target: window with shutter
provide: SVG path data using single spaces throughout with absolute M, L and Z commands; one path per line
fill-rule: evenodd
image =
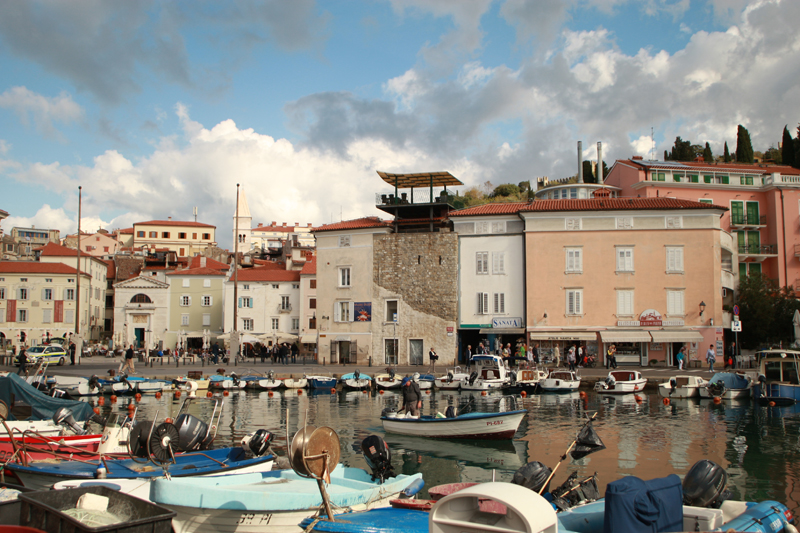
M 634 306 L 633 301 L 634 291 L 630 290 L 617 290 L 617 316 L 632 316 L 634 313 Z
M 493 252 L 492 256 L 493 264 L 493 274 L 505 274 L 504 264 L 504 260 L 505 252 Z
M 567 298 L 566 313 L 568 315 L 579 315 L 583 314 L 582 309 L 582 289 L 575 289 L 571 290 L 567 290 L 566 296 Z
M 478 298 L 477 314 L 487 314 L 490 312 L 489 305 L 489 293 L 480 292 L 476 294 Z
M 684 316 L 684 291 L 680 290 L 667 290 L 667 315 Z
M 617 272 L 634 272 L 633 248 L 627 248 L 619 247 L 616 249 L 617 253 Z
M 488 274 L 488 252 L 476 252 L 476 274 Z
M 582 272 L 582 250 L 579 248 L 566 248 L 566 271 L 569 272 L 578 273 Z
M 667 259 L 667 272 L 676 273 L 684 272 L 683 247 L 666 247 Z
M 493 297 L 494 303 L 494 314 L 505 314 L 504 299 L 504 293 L 494 293 Z

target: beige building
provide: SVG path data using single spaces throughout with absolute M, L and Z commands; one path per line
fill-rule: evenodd
M 121 249 L 122 245 L 115 237 L 104 230 L 102 230 L 94 234 L 82 233 L 80 241 L 82 254 L 98 257 L 110 257 L 117 253 Z M 76 248 L 77 235 L 69 235 L 64 240 L 64 246 L 72 249 Z
M 198 257 L 200 266 L 167 273 L 170 286 L 169 295 L 169 326 L 163 337 L 166 346 L 172 348 L 181 345 L 186 348 L 203 348 L 204 335 L 209 341 L 222 333 L 223 317 L 223 290 L 227 269 L 210 268 L 206 263 L 214 261 L 203 257 Z
M 315 355 L 318 341 L 317 318 L 317 294 L 316 257 L 312 255 L 305 264 L 300 272 L 300 342 L 302 346 L 302 351 L 310 355 Z
M 157 220 L 135 223 L 133 229 L 133 248 L 144 247 L 151 251 L 160 250 L 169 250 L 175 252 L 182 257 L 191 257 L 200 253 L 209 246 L 216 246 L 215 226 L 198 222 L 186 221 L 173 221 L 170 216 L 167 220 Z
M 115 283 L 114 330 L 114 346 L 126 346 L 133 345 L 138 348 L 146 348 L 153 349 L 167 337 L 169 320 L 169 284 L 151 277 L 141 276 L 136 277 Z
M 10 236 L 17 245 L 16 252 L 14 258 L 21 260 L 32 260 L 35 256 L 35 250 L 49 243 L 60 244 L 60 231 L 53 229 L 21 228 L 15 227 L 10 231 Z
M 10 340 L 13 345 L 20 346 L 25 345 L 29 346 L 41 344 L 50 338 L 65 336 L 75 331 L 75 324 L 77 273 L 76 268 L 60 263 L 48 263 L 21 261 L 0 261 L 0 341 Z M 83 287 L 89 286 L 90 276 L 85 273 L 81 273 L 81 290 L 85 293 Z

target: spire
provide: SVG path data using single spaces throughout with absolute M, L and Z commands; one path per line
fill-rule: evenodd
M 250 218 L 251 216 L 250 212 L 243 186 L 239 190 L 238 208 L 238 212 L 233 216 L 235 217 L 237 216 L 241 218 Z

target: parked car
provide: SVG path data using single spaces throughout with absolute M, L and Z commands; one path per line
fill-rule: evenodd
M 69 354 L 60 345 L 47 345 L 43 346 L 37 346 L 26 349 L 27 364 L 31 365 L 35 365 L 43 360 L 49 363 L 56 363 L 60 366 L 63 366 L 69 358 Z M 19 366 L 19 357 L 17 355 L 16 366 Z

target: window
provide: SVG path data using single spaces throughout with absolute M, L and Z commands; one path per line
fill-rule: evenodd
M 213 297 L 208 295 L 203 295 L 202 298 L 201 305 L 205 307 L 208 307 L 213 305 Z
M 104 252 L 108 253 L 109 252 L 109 248 L 108 246 L 104 246 L 103 248 Z
M 203 237 L 201 237 L 205 240 L 210 240 L 210 233 L 203 233 Z
M 633 316 L 634 312 L 634 301 L 633 303 L 634 294 L 634 290 L 617 290 L 617 316 Z
M 141 294 L 137 294 L 131 299 L 131 303 L 152 303 L 150 297 L 145 294 L 143 294 L 139 293 Z M 72 289 L 67 289 L 68 292 L 74 290 Z
M 290 297 L 288 296 L 281 296 L 281 310 L 291 310 Z
M 582 289 L 571 289 L 566 291 L 566 315 L 583 315 L 582 300 Z
M 617 261 L 617 272 L 634 272 L 633 252 L 633 248 L 625 247 L 616 247 Z
M 488 274 L 488 252 L 476 252 L 476 274 Z
M 493 298 L 494 314 L 504 314 L 505 312 L 504 297 L 504 293 L 494 293 Z
M 137 231 L 137 237 L 142 238 L 146 237 L 145 236 L 145 232 L 143 231 Z
M 271 324 L 272 330 L 278 330 L 279 328 L 279 319 L 277 318 L 272 318 L 271 320 Z
M 204 279 L 203 282 L 203 287 L 207 288 L 211 287 L 211 280 L 209 279 Z
M 673 272 L 684 272 L 683 247 L 669 247 L 666 247 L 667 271 L 668 273 Z
M 249 290 L 250 288 L 249 284 L 243 284 L 242 286 L 242 290 Z
M 488 221 L 482 221 L 476 223 L 476 233 L 480 234 L 484 234 L 489 233 L 490 229 L 490 225 Z
M 292 288 L 294 289 L 298 289 L 300 288 L 299 284 L 292 284 Z
M 181 325 L 184 326 L 189 326 L 190 321 L 189 319 L 190 315 L 188 314 L 182 314 L 181 317 Z
M 318 281 L 314 279 L 310 279 L 312 280 L 309 280 L 309 288 L 312 289 L 316 289 L 316 282 Z
M 150 231 L 149 234 L 149 238 L 157 238 L 157 232 L 155 231 Z
M 253 331 L 253 326 L 254 322 L 253 319 L 247 318 L 243 318 L 242 321 L 242 329 L 245 331 Z
M 28 318 L 27 310 L 23 309 L 18 309 L 17 314 L 17 322 L 27 322 Z
M 238 307 L 241 308 L 252 308 L 253 306 L 253 298 L 251 297 L 239 297 Z
M 477 292 L 477 314 L 489 314 L 489 293 L 481 292 Z
M 385 307 L 386 310 L 385 319 L 386 322 L 393 322 L 399 319 L 398 309 L 398 300 L 386 300 Z
M 169 237 L 170 239 L 170 232 L 162 232 L 162 238 L 168 239 Z
M 351 271 L 350 267 L 339 267 L 339 287 L 350 287 L 351 281 Z
M 18 299 L 21 300 L 27 300 L 28 298 L 28 289 L 26 288 L 19 288 L 18 291 Z
M 299 330 L 299 318 L 292 318 L 292 331 L 296 331 Z
M 566 272 L 578 273 L 582 272 L 582 248 L 566 248 Z
M 699 199 L 699 201 L 700 203 L 713 205 L 713 200 L 711 199 L 701 198 L 703 199 Z
M 202 324 L 204 327 L 212 325 L 211 324 L 211 315 L 207 313 L 206 313 L 202 315 Z
M 6 298 L 6 290 L 4 287 L 0 287 L 0 300 L 5 300 Z
M 70 324 L 74 323 L 74 310 L 70 309 L 66 309 L 68 310 L 64 310 L 64 318 L 63 322 L 66 323 Z
M 241 243 L 245 243 L 246 241 L 246 235 L 244 234 L 239 234 L 238 237 L 238 242 Z
M 193 240 L 197 240 L 197 233 L 192 233 L 192 238 Z
M 181 239 L 185 239 L 187 238 L 187 234 L 184 232 L 179 232 L 178 234 L 178 238 Z
M 505 274 L 505 252 L 492 252 L 492 270 L 493 274 Z
M 91 252 L 92 248 L 92 246 L 90 245 L 86 245 L 85 247 L 85 251 L 87 252 Z
M 186 295 L 182 295 L 180 298 L 180 306 L 190 306 L 191 304 L 191 296 Z
M 42 314 L 43 312 L 42 322 L 45 323 L 52 323 L 52 310 L 50 309 L 43 309 Z
M 310 298 L 309 301 L 309 309 L 316 309 L 316 298 Z
M 182 280 L 182 287 L 186 288 L 190 287 L 190 280 L 189 278 L 185 278 L 183 279 Z
M 353 302 L 347 301 L 338 301 L 335 305 L 335 316 L 334 318 L 336 322 L 351 322 L 353 315 Z
M 42 300 L 53 300 L 53 289 L 49 288 L 46 288 L 42 289 Z
M 70 288 L 66 288 L 64 292 L 64 300 L 68 300 L 71 301 L 75 299 L 75 289 Z
M 53 281 L 53 279 L 51 278 L 45 278 L 45 282 L 48 283 L 52 283 Z
M 351 241 L 351 236 L 349 235 L 341 235 L 340 237 L 339 235 L 338 246 L 341 247 L 350 247 Z
M 275 289 L 279 289 L 279 284 L 272 284 L 272 288 Z
M 309 317 L 308 326 L 309 329 L 314 330 L 316 329 L 316 316 L 311 316 L 313 317 Z M 2 316 L 2 314 L 0 314 L 0 319 Z
M 684 316 L 684 290 L 667 290 L 667 314 L 671 315 Z

